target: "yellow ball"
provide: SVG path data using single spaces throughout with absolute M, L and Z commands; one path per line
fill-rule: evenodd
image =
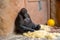
M 56 25 L 55 24 L 55 20 L 53 19 L 49 19 L 47 23 L 47 25 L 52 26 Z

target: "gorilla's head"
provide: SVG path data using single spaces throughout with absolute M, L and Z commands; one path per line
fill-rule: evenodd
M 24 15 L 26 12 L 27 14 L 27 9 L 26 8 L 22 8 L 19 13 L 19 14 Z
M 22 15 L 23 18 L 25 18 L 25 14 L 27 14 L 27 9 L 26 8 L 22 8 L 19 12 L 18 15 Z

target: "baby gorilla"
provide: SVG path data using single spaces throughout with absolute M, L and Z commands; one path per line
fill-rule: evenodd
M 35 31 L 33 30 L 39 30 L 40 29 L 40 25 L 35 25 L 31 20 L 30 16 L 28 14 L 26 9 L 24 8 L 22 8 L 20 12 L 19 12 L 17 17 L 15 21 L 15 26 L 16 26 L 15 28 L 15 32 L 20 33 L 20 34 L 26 32 L 30 31 L 33 32 Z

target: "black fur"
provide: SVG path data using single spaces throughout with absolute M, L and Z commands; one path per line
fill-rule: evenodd
M 15 27 L 16 25 L 15 30 L 15 32 L 20 33 L 28 32 L 29 31 L 33 32 L 35 30 L 39 30 L 40 29 L 40 25 L 35 25 L 32 21 L 29 15 L 28 14 L 26 9 L 24 8 L 22 8 L 20 12 L 19 12 L 17 17 L 15 21 Z

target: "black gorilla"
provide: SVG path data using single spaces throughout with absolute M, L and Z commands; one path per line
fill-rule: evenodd
M 35 30 L 39 30 L 40 29 L 40 25 L 35 25 L 31 20 L 30 16 L 28 14 L 26 9 L 24 8 L 22 8 L 20 12 L 19 12 L 17 17 L 15 21 L 15 27 L 16 25 L 15 30 L 16 33 L 21 33 L 19 34 L 30 31 L 33 32 Z

